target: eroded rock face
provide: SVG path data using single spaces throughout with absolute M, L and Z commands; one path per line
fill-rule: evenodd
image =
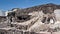
M 56 19 L 57 17 L 55 16 L 56 15 L 55 12 L 57 12 L 57 11 L 53 11 L 57 9 L 60 9 L 60 6 L 59 5 L 55 5 L 55 4 L 45 4 L 45 5 L 34 6 L 35 7 L 25 8 L 25 9 L 19 9 L 19 8 L 15 8 L 15 10 L 14 9 L 12 9 L 13 12 L 9 12 L 7 17 L 7 21 L 11 22 L 9 23 L 10 24 L 9 27 L 13 27 L 19 31 L 19 30 L 25 30 L 30 32 L 57 32 L 57 31 L 60 31 L 60 23 L 59 23 L 60 21 L 59 21 Z M 6 23 L 5 27 L 8 26 L 8 22 Z M 44 21 L 44 20 L 47 21 L 43 23 L 42 20 Z M 44 17 L 47 18 L 47 20 L 46 19 L 44 19 Z M 54 22 L 54 24 L 51 23 Z M 49 23 L 47 24 L 47 23 Z M 59 8 L 58 7 L 59 7 Z M 59 18 L 58 18 L 59 19 Z M 52 19 L 52 20 L 51 19 Z M 53 20 L 54 19 L 54 20 Z M 51 21 L 50 21 L 51 20 Z M 49 22 L 48 21 L 49 21 Z M 4 26 L 3 26 L 4 27 Z
M 17 19 L 17 16 L 22 16 L 25 18 L 24 15 L 27 16 L 30 14 L 28 13 L 39 12 L 42 10 L 43 13 L 45 14 L 49 13 L 50 14 L 54 13 L 54 11 L 55 9 L 60 9 L 58 8 L 59 6 L 60 5 L 56 5 L 54 4 L 51 3 L 47 4 L 36 6 L 28 8 L 23 9 L 15 8 L 11 10 L 15 12 L 10 13 L 9 15 L 14 17 L 15 19 L 16 17 L 16 20 L 20 21 Z M 22 17 L 20 18 L 24 19 Z M 13 15 L 11 15 L 12 13 Z M 29 17 L 28 19 L 30 19 Z M 16 14 L 14 14 L 14 13 L 15 13 Z M 36 14 L 35 13 L 35 15 L 36 15 Z M 31 16 L 32 16 L 32 15 L 31 14 Z M 26 18 L 27 18 L 27 17 L 26 16 Z

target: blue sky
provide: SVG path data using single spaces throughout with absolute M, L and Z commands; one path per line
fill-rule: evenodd
M 44 4 L 49 3 L 60 4 L 60 0 L 0 0 L 0 10 L 11 10 L 13 8 L 25 8 L 34 6 Z

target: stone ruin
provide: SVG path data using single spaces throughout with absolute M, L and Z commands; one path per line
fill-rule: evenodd
M 60 32 L 60 22 L 59 24 L 60 21 L 58 21 L 56 16 L 55 11 L 56 9 L 60 9 L 60 5 L 56 5 L 51 3 L 49 4 L 47 4 L 36 6 L 23 9 L 15 8 L 11 10 L 13 12 L 8 12 L 6 17 L 6 21 L 3 22 L 2 20 L 2 24 L 1 22 L 0 26 L 1 24 L 0 29 L 0 34 L 53 34 L 56 32 Z M 4 18 L 3 16 L 2 18 Z M 41 32 L 42 32 L 43 33 L 41 33 Z

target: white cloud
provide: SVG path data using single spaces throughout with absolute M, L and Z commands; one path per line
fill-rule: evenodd
M 5 12 L 1 10 L 0 11 L 0 16 L 5 16 Z

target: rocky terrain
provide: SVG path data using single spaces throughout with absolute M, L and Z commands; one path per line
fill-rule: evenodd
M 8 15 L 4 17 L 2 15 L 1 20 L 2 20 L 0 24 L 0 34 L 59 34 L 60 32 L 60 15 L 59 17 L 60 13 L 59 14 L 60 10 L 60 5 L 56 5 L 51 3 L 47 4 L 45 4 L 37 6 L 27 8 L 23 9 L 15 8 L 11 10 L 13 12 L 9 12 L 5 13 Z

